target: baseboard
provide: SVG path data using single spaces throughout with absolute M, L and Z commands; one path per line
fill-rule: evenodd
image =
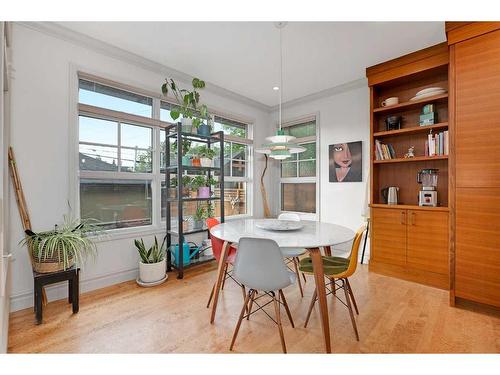
M 127 281 L 136 279 L 138 274 L 138 268 L 119 271 L 114 273 L 85 280 L 80 281 L 80 291 L 85 292 L 94 290 Z M 27 308 L 33 307 L 33 291 L 32 290 L 12 295 L 10 299 L 10 312 L 13 312 Z M 67 291 L 68 293 L 67 283 L 62 283 L 50 286 L 46 288 L 47 297 L 49 302 L 60 299 L 67 298 Z

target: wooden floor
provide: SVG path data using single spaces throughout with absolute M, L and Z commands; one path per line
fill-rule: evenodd
M 213 265 L 187 272 L 184 280 L 177 280 L 172 274 L 166 284 L 150 289 L 140 288 L 132 281 L 88 293 L 82 294 L 79 314 L 72 315 L 70 305 L 63 301 L 50 302 L 44 313 L 44 324 L 36 326 L 33 310 L 28 309 L 11 314 L 8 352 L 27 353 L 41 352 L 54 353 L 205 353 L 228 352 L 231 337 L 242 303 L 241 289 L 229 279 L 222 296 L 214 326 L 209 324 L 209 311 L 205 306 L 215 275 Z M 452 308 L 448 306 L 448 292 L 368 272 L 367 266 L 360 266 L 351 282 L 360 310 L 358 321 L 360 341 L 356 341 L 346 307 L 330 296 L 330 314 L 333 351 L 337 353 L 500 353 L 500 315 L 494 311 L 479 311 L 474 307 Z M 289 353 L 320 353 L 324 351 L 317 305 L 306 330 L 303 325 L 314 284 L 312 278 L 308 278 L 303 299 L 299 295 L 297 286 L 288 287 L 285 291 L 296 325 L 293 330 L 283 313 L 285 337 Z M 282 352 L 277 327 L 261 312 L 243 322 L 234 352 L 255 353 Z

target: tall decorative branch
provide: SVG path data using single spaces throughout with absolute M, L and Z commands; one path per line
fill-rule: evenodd
M 271 214 L 268 202 L 266 189 L 265 188 L 264 181 L 264 177 L 267 170 L 268 164 L 268 155 L 264 153 L 265 159 L 265 167 L 261 175 L 260 181 L 260 185 L 262 197 L 263 204 L 264 216 L 266 218 L 270 218 Z

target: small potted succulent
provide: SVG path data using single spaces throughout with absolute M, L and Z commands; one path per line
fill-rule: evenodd
M 139 240 L 133 240 L 140 256 L 139 269 L 139 278 L 142 283 L 154 283 L 166 279 L 166 270 L 165 247 L 165 239 L 160 246 L 157 239 L 155 236 L 153 245 L 148 249 L 145 245 L 143 239 Z
M 212 167 L 213 160 L 216 154 L 215 150 L 211 149 L 206 146 L 201 146 L 198 151 L 200 158 L 200 165 L 203 167 Z

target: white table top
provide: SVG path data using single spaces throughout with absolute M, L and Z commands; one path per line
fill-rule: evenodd
M 301 221 L 303 228 L 291 231 L 273 231 L 257 228 L 255 224 L 264 219 L 242 219 L 238 220 L 231 220 L 213 227 L 210 231 L 212 235 L 225 241 L 237 243 L 242 237 L 265 238 L 274 240 L 280 247 L 296 247 L 313 248 L 325 246 L 337 245 L 351 241 L 354 237 L 355 233 L 349 228 L 334 224 L 314 221 Z

